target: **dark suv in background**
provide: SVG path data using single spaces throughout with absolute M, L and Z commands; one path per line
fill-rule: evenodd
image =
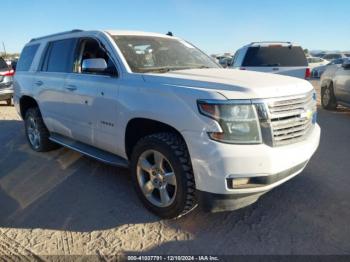
M 0 57 L 0 101 L 6 101 L 7 105 L 11 105 L 12 103 L 13 89 L 13 80 L 14 70 L 9 67 L 3 58 Z

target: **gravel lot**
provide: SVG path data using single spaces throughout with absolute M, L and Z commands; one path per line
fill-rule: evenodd
M 350 110 L 340 108 L 337 112 L 319 111 L 319 123 L 322 128 L 322 137 L 319 149 L 303 173 L 281 186 L 268 193 L 252 206 L 233 212 L 210 214 L 197 209 L 191 214 L 179 220 L 161 220 L 145 210 L 134 193 L 127 170 L 110 167 L 66 149 L 62 149 L 47 153 L 36 153 L 30 150 L 26 143 L 22 124 L 13 107 L 7 107 L 1 103 L 0 108 L 0 257 L 17 255 L 42 256 L 53 254 L 91 254 L 106 258 L 118 254 L 350 254 L 350 163 L 349 159 L 350 133 Z

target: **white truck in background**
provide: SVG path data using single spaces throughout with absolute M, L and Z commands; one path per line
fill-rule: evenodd
M 311 73 L 306 56 L 301 46 L 297 44 L 289 42 L 253 42 L 240 48 L 234 55 L 231 67 L 236 69 L 256 71 L 260 72 L 273 73 L 295 77 L 303 79 L 307 79 L 311 77 Z

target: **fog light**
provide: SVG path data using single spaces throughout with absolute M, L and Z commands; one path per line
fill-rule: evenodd
M 233 178 L 232 181 L 232 187 L 234 188 L 238 188 L 243 186 L 249 183 L 249 178 Z

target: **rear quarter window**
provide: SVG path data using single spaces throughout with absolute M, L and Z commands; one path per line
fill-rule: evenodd
M 246 67 L 277 67 L 275 66 L 284 67 L 288 67 L 307 66 L 308 64 L 305 54 L 301 47 L 291 46 L 269 46 L 265 47 L 258 46 L 254 47 L 249 47 L 246 54 L 242 65 Z
M 35 45 L 26 46 L 23 50 L 21 54 L 18 62 L 16 66 L 16 71 L 28 71 L 32 63 L 39 46 L 39 44 L 33 44 Z

